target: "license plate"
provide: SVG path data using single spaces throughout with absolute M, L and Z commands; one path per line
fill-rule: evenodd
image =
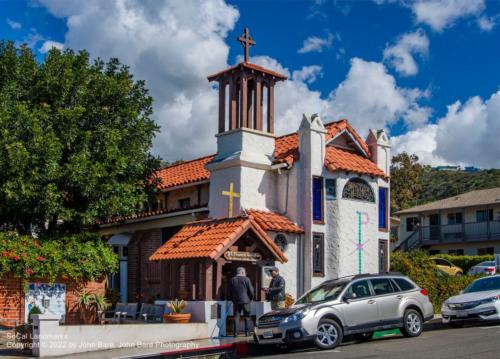
M 265 331 L 267 332 L 263 332 L 263 338 L 267 339 L 275 337 L 274 336 L 272 331 Z
M 462 318 L 468 317 L 468 313 L 465 311 L 458 311 L 457 313 L 457 317 Z

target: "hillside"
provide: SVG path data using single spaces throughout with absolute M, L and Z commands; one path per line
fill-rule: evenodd
M 422 192 L 417 204 L 421 204 L 449 197 L 462 193 L 474 190 L 487 188 L 500 187 L 500 169 L 483 170 L 478 172 L 446 171 L 439 171 L 426 168 L 422 176 Z

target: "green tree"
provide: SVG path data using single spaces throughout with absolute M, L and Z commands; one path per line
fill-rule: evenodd
M 135 81 L 127 68 L 114 58 L 105 63 L 99 59 L 91 61 L 88 52 L 52 49 L 41 63 L 37 61 L 32 51 L 26 46 L 17 47 L 11 42 L 0 42 L 0 222 L 5 227 L 27 234 L 33 228 L 42 233 L 67 233 L 89 228 L 99 220 L 136 211 L 146 199 L 155 182 L 148 179 L 159 165 L 159 160 L 150 154 L 152 140 L 158 128 L 152 119 L 152 100 L 143 81 Z
M 410 207 L 419 199 L 422 191 L 422 176 L 424 169 L 422 165 L 418 163 L 418 156 L 413 154 L 411 155 L 405 152 L 402 152 L 392 158 L 391 167 L 391 211 L 393 212 Z

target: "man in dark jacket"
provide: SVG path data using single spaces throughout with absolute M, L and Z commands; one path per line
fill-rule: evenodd
M 231 295 L 233 303 L 234 315 L 234 327 L 235 325 L 234 335 L 237 336 L 238 332 L 238 325 L 240 320 L 240 316 L 242 313 L 245 323 L 245 333 L 247 337 L 249 333 L 250 316 L 251 308 L 250 304 L 254 297 L 254 289 L 250 280 L 246 275 L 245 267 L 238 267 L 236 276 L 231 279 Z
M 272 310 L 275 310 L 285 308 L 285 281 L 283 277 L 279 275 L 279 269 L 275 267 L 271 271 L 272 279 L 269 286 L 265 291 L 267 295 L 267 299 L 271 302 L 271 306 Z

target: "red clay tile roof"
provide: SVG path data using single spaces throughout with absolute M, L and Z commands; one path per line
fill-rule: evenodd
M 154 254 L 149 257 L 150 260 L 173 260 L 199 258 L 204 258 L 217 259 L 246 232 L 251 229 L 268 249 L 275 255 L 276 259 L 282 262 L 286 262 L 287 258 L 278 247 L 267 235 L 254 220 L 248 217 L 233 217 L 235 218 L 201 220 L 185 224 L 182 229 L 158 249 Z
M 163 168 L 157 171 L 156 175 L 160 180 L 160 184 L 158 185 L 158 189 L 165 189 L 177 186 L 201 181 L 208 180 L 210 176 L 210 172 L 205 169 L 205 165 L 213 159 L 215 155 L 211 155 Z
M 256 70 L 275 77 L 279 80 L 285 80 L 288 78 L 287 77 L 279 73 L 260 66 L 252 63 L 245 62 L 241 62 L 241 63 L 235 65 L 229 68 L 224 70 L 208 76 L 207 79 L 210 81 L 216 80 L 217 78 L 225 73 L 232 71 L 238 68 L 239 67 L 243 67 L 252 70 Z
M 295 161 L 299 159 L 298 140 L 298 133 L 293 133 L 276 138 L 274 157 L 275 157 L 274 163 L 286 163 L 290 166 Z M 361 137 L 357 133 L 348 122 L 346 119 L 325 124 L 325 129 L 327 130 L 326 141 L 331 139 L 343 130 L 347 130 L 356 140 L 369 157 L 370 154 L 369 147 Z
M 387 178 L 386 174 L 372 161 L 360 155 L 350 151 L 327 145 L 325 159 L 325 167 L 330 171 L 347 171 L 362 174 Z
M 246 212 L 250 218 L 252 218 L 263 230 L 268 231 L 282 232 L 299 233 L 304 233 L 304 229 L 292 221 L 284 215 L 273 212 L 254 209 L 246 209 Z

